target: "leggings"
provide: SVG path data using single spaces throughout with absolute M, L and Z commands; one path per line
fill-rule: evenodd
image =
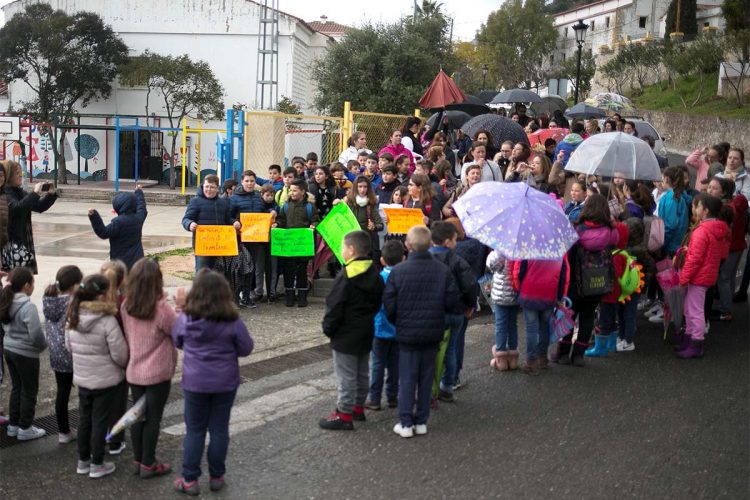
M 58 431 L 61 434 L 66 434 L 70 432 L 68 408 L 69 399 L 73 383 L 73 373 L 62 372 L 54 371 L 57 385 L 57 392 L 55 402 L 55 409 Z

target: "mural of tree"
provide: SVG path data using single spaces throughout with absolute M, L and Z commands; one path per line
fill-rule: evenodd
M 85 158 L 85 166 L 84 171 L 88 173 L 88 160 L 94 158 L 99 151 L 99 144 L 96 138 L 88 134 L 82 134 L 74 140 L 74 145 L 81 157 Z

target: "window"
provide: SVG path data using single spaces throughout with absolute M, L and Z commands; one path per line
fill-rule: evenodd
M 590 28 L 592 32 L 595 30 L 595 22 L 593 19 L 590 23 Z
M 710 26 L 710 22 L 704 22 L 703 26 L 705 27 L 709 27 Z
M 562 53 L 562 61 L 564 62 L 566 59 L 566 54 L 564 53 Z
M 640 16 L 639 19 L 639 28 L 643 29 L 646 28 L 647 22 L 647 17 L 645 16 Z
M 605 20 L 605 27 L 608 28 L 610 27 L 610 17 L 606 17 Z
M 565 27 L 564 32 L 564 37 L 567 38 L 568 36 L 568 32 L 569 28 L 567 27 Z

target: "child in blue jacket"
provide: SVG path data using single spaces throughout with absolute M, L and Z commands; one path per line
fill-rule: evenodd
M 88 214 L 93 230 L 100 239 L 110 239 L 110 260 L 121 260 L 130 269 L 144 254 L 142 243 L 142 228 L 147 216 L 147 209 L 144 194 L 139 184 L 133 193 L 119 193 L 112 199 L 112 206 L 117 215 L 109 224 L 105 226 L 97 210 L 89 209 Z

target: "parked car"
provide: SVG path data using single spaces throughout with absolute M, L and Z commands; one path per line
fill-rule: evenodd
M 653 125 L 641 118 L 633 117 L 623 117 L 623 119 L 634 123 L 638 137 L 642 137 L 649 135 L 654 138 L 655 144 L 654 151 L 657 155 L 665 157 L 667 156 L 666 139 L 657 131 Z M 599 125 L 603 131 L 605 119 L 598 119 Z

